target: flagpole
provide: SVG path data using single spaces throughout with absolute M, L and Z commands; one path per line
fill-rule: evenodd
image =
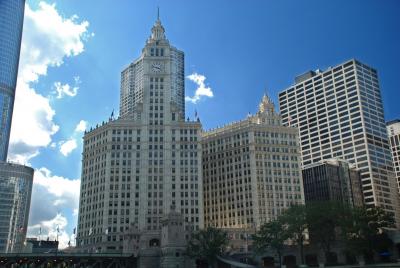
M 56 240 L 58 243 L 59 231 L 59 225 L 57 225 L 57 227 L 56 232 L 57 230 Z
M 59 240 L 59 225 L 57 225 L 57 245 L 56 256 L 58 254 Z

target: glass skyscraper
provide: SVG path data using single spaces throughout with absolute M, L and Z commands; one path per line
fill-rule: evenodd
M 21 252 L 26 235 L 28 222 L 31 196 L 34 170 L 32 168 L 21 165 L 13 164 L 4 162 L 0 162 L 0 253 Z
M 15 93 L 21 42 L 23 23 L 25 0 L 0 0 L 0 160 L 6 161 L 7 155 L 10 132 Z
M 0 253 L 16 253 L 21 252 L 25 240 L 28 222 L 34 169 L 21 165 L 6 162 L 10 134 L 12 115 L 14 103 L 20 52 L 24 14 L 25 0 L 0 0 Z

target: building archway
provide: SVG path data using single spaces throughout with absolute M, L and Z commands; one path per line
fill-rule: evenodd
M 275 262 L 274 257 L 267 256 L 267 257 L 262 258 L 263 267 L 266 268 L 274 268 L 275 266 Z
M 346 264 L 351 265 L 357 264 L 357 260 L 356 256 L 348 252 L 346 252 Z
M 159 247 L 160 245 L 160 240 L 156 238 L 154 238 L 150 240 L 149 243 L 149 247 Z
M 327 252 L 326 255 L 326 264 L 329 265 L 336 265 L 338 262 L 338 257 L 336 252 Z
M 314 266 L 319 266 L 318 262 L 318 258 L 316 254 L 309 254 L 305 256 L 305 261 L 306 265 L 316 267 Z
M 283 257 L 283 265 L 284 265 L 288 268 L 295 268 L 297 266 L 296 263 L 296 256 L 292 255 L 287 255 Z

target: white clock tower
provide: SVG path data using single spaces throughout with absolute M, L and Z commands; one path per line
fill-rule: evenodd
M 185 113 L 184 90 L 184 53 L 172 46 L 166 38 L 164 29 L 158 17 L 152 29 L 152 33 L 142 51 L 141 56 L 132 63 L 122 72 L 121 78 L 120 117 L 132 117 L 136 119 L 140 119 L 145 109 L 146 103 L 146 92 L 150 92 L 151 89 L 158 89 L 162 86 L 163 91 L 166 102 L 167 111 L 172 110 L 176 119 L 184 119 Z
M 188 233 L 203 227 L 203 196 L 201 154 L 201 124 L 197 121 L 185 121 L 184 84 L 184 54 L 169 43 L 165 36 L 165 31 L 158 17 L 139 58 L 132 62 L 121 74 L 120 116 L 116 121 L 112 118 L 107 122 L 85 133 L 84 138 L 80 203 L 78 225 L 78 246 L 85 251 L 112 252 L 123 252 L 123 237 L 138 238 L 137 233 L 130 235 L 126 233 L 133 225 L 140 234 L 140 241 L 133 242 L 141 253 L 146 252 L 151 255 L 160 248 L 162 220 L 173 206 L 182 217 L 185 240 Z

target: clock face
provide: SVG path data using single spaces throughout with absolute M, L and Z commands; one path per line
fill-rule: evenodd
M 152 71 L 155 72 L 161 72 L 162 70 L 162 64 L 157 62 L 156 63 L 152 63 L 151 68 Z

